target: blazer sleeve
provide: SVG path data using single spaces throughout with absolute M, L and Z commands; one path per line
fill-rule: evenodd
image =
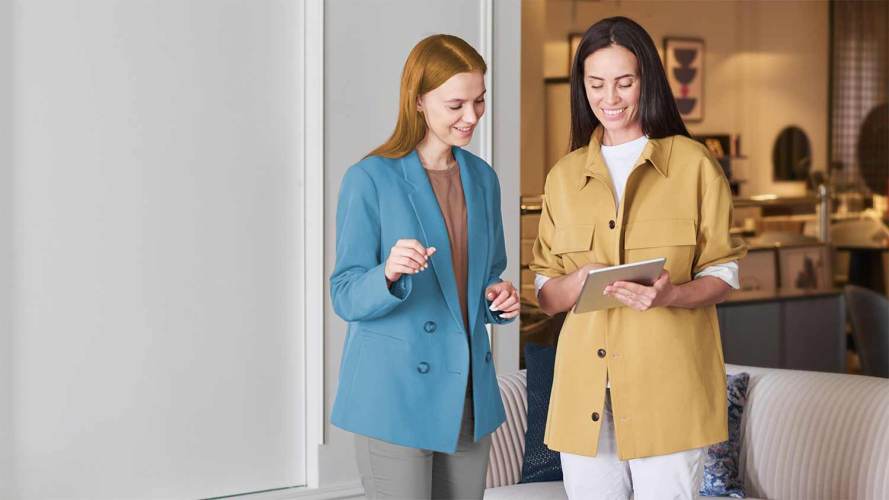
M 381 255 L 381 231 L 378 194 L 372 179 L 359 164 L 348 169 L 341 184 L 336 215 L 336 264 L 330 279 L 330 290 L 333 307 L 338 316 L 347 321 L 361 321 L 374 319 L 387 314 L 408 298 L 412 287 L 411 276 L 404 275 L 388 288 L 384 272 L 386 255 Z
M 733 207 L 732 194 L 727 180 L 720 170 L 717 176 L 709 181 L 702 198 L 699 217 L 698 238 L 695 259 L 693 266 L 693 275 L 700 274 L 706 267 L 738 260 L 745 256 L 747 251 L 746 246 L 740 239 L 733 238 L 730 234 Z
M 507 265 L 507 259 L 502 219 L 500 184 L 495 172 L 493 178 L 493 185 L 491 189 L 493 193 L 490 210 L 493 225 L 492 238 L 492 255 L 488 278 L 482 292 L 483 294 L 488 287 L 494 284 L 502 281 L 501 276 Z M 490 306 L 492 302 L 485 297 L 485 308 L 486 322 L 492 324 L 506 324 L 515 320 L 515 318 L 502 318 L 499 311 L 495 312 L 490 310 Z

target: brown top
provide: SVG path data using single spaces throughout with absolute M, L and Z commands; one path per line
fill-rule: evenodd
M 425 169 L 441 210 L 449 237 L 452 262 L 464 324 L 468 333 L 467 279 L 468 267 L 467 226 L 467 214 L 459 167 L 455 165 L 445 170 L 435 170 Z

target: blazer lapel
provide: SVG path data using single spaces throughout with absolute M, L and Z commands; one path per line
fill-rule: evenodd
M 406 181 L 411 185 L 408 196 L 419 223 L 422 234 L 422 244 L 426 247 L 436 247 L 436 252 L 430 257 L 430 263 L 434 271 L 448 307 L 458 325 L 464 325 L 452 264 L 450 241 L 440 208 L 426 173 L 421 164 L 415 150 L 400 160 Z M 473 237 L 469 232 L 468 237 Z
M 488 217 L 484 194 L 482 187 L 482 180 L 462 149 L 454 147 L 453 152 L 459 165 L 467 211 L 468 278 L 467 283 L 467 298 L 470 329 L 475 324 L 479 311 L 479 303 L 488 272 L 488 244 L 490 236 L 488 229 Z

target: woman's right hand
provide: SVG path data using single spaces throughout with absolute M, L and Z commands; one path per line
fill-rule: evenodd
M 403 239 L 397 241 L 395 245 L 390 249 L 390 253 L 386 261 L 384 273 L 389 285 L 397 280 L 404 274 L 412 275 L 428 268 L 428 258 L 435 253 L 436 249 L 433 247 L 426 248 L 418 241 L 414 239 Z
M 572 274 L 574 275 L 574 289 L 572 290 L 571 303 L 572 308 L 578 299 L 583 288 L 587 276 L 590 271 L 607 267 L 606 265 L 598 263 L 588 263 L 580 268 Z
M 538 296 L 538 300 L 541 310 L 551 316 L 558 313 L 570 310 L 578 300 L 588 273 L 593 270 L 603 268 L 608 266 L 598 263 L 588 263 L 569 274 L 551 279 L 545 283 Z

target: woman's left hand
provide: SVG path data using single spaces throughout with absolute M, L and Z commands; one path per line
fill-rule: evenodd
M 490 311 L 500 311 L 500 317 L 506 319 L 516 318 L 520 312 L 520 302 L 518 293 L 512 283 L 507 281 L 502 281 L 488 287 L 485 292 L 487 300 L 493 302 L 490 306 Z
M 652 308 L 671 305 L 676 288 L 671 282 L 669 273 L 665 270 L 651 286 L 647 286 L 631 282 L 617 281 L 605 287 L 604 294 L 610 295 L 627 306 L 638 311 L 645 311 Z

